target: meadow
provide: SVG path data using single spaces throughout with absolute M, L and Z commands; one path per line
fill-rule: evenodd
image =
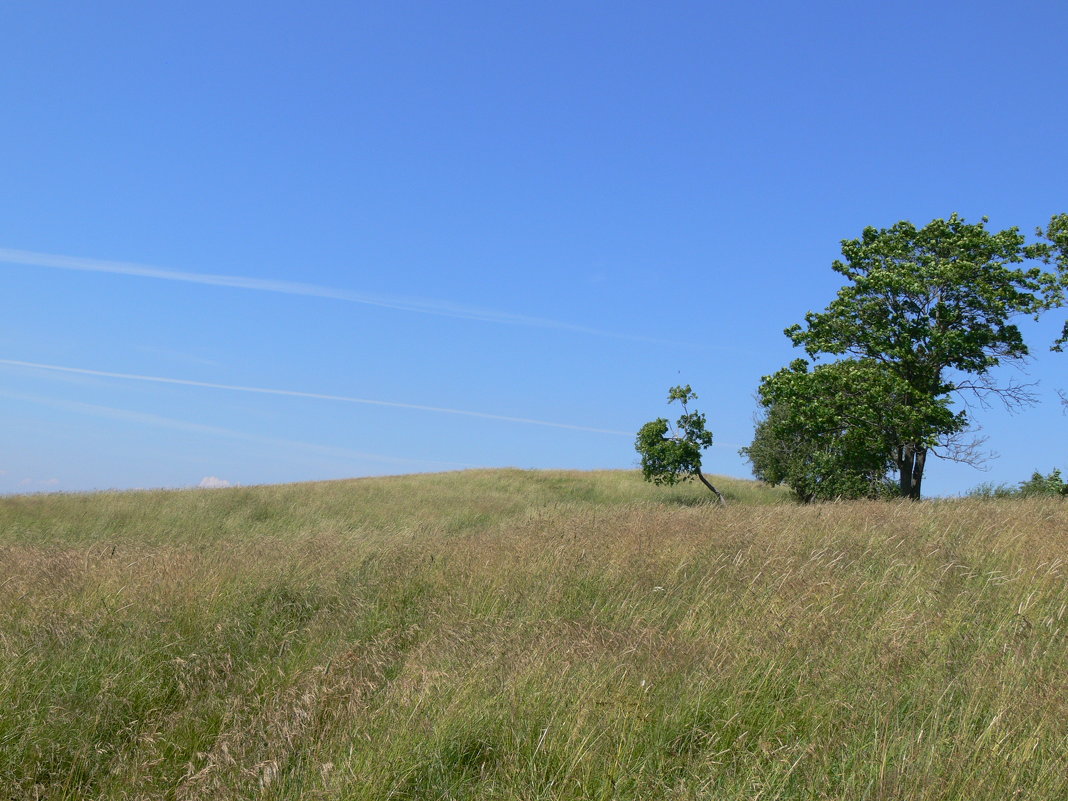
M 751 482 L 714 478 L 730 504 L 720 509 L 700 485 L 656 489 L 635 473 L 504 470 L 229 489 L 24 496 L 0 498 L 0 798 L 5 799 L 616 799 L 1068 799 L 1068 503 L 1059 499 L 975 499 L 794 505 L 785 494 Z

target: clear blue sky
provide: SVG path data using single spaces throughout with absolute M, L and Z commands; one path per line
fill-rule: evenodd
M 1062 2 L 713 3 L 493 2 L 43 2 L 7 4 L 0 13 L 0 106 L 4 111 L 0 189 L 0 359 L 0 492 L 196 485 L 206 478 L 249 484 L 486 466 L 625 469 L 636 464 L 632 435 L 644 421 L 666 414 L 665 391 L 674 383 L 692 383 L 718 442 L 706 458 L 709 472 L 750 475 L 736 449 L 750 440 L 758 380 L 797 356 L 781 330 L 830 302 L 841 281 L 830 269 L 841 239 L 906 218 L 920 224 L 953 213 L 1029 230 L 1068 208 L 1068 5 Z M 1068 425 L 1055 391 L 1068 386 L 1068 356 L 1046 350 L 1065 314 L 1026 326 L 1035 356 L 1022 379 L 1039 381 L 1040 405 L 1013 417 L 996 408 L 974 412 L 1000 457 L 986 471 L 931 463 L 925 491 L 949 495 L 986 480 L 1018 482 L 1036 468 L 1068 467 Z

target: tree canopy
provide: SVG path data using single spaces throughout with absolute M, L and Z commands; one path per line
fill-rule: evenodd
M 817 366 L 810 371 L 808 362 L 800 359 L 763 380 L 758 393 L 764 413 L 757 425 L 752 444 L 740 452 L 752 462 L 754 475 L 770 484 L 785 484 L 804 502 L 845 498 L 875 498 L 894 494 L 888 475 L 894 464 L 891 458 L 901 427 L 932 428 L 945 438 L 967 425 L 963 414 L 954 415 L 943 402 L 908 404 L 910 389 L 874 361 L 849 359 Z

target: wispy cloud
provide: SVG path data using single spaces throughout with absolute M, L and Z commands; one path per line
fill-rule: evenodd
M 444 300 L 373 294 L 307 283 L 172 270 L 141 264 L 0 248 L 0 263 L 98 273 L 105 273 L 197 284 L 329 299 L 424 314 L 503 324 L 533 327 L 611 338 L 666 344 L 663 340 L 603 330 L 556 320 L 458 304 Z
M 18 488 L 30 488 L 34 487 L 45 488 L 52 488 L 57 487 L 60 483 L 58 478 L 51 478 L 42 480 L 26 477 L 17 482 Z
M 113 372 L 4 359 L 0 359 L 0 365 L 117 379 L 187 386 L 250 393 L 282 396 L 387 407 L 463 416 L 505 422 L 534 425 L 586 432 L 615 435 L 632 436 L 631 432 L 527 418 L 425 405 L 289 390 L 223 384 L 165 377 Z
M 410 457 L 398 457 L 365 452 L 346 448 L 265 436 L 147 413 L 100 405 L 12 392 L 0 389 L 0 396 L 77 413 L 138 424 L 179 430 L 185 432 L 245 441 L 285 448 L 296 448 L 334 457 L 404 464 L 431 465 L 441 467 L 473 467 L 478 466 L 467 463 Z
M 217 361 L 181 351 L 141 344 L 133 344 L 135 350 L 152 355 L 163 359 L 202 366 L 219 367 L 220 363 Z

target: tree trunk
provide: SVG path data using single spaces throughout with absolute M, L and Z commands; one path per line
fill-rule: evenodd
M 913 477 L 912 484 L 913 494 L 908 497 L 913 500 L 919 500 L 921 497 L 921 487 L 924 470 L 927 451 L 927 447 L 917 447 L 915 454 L 915 458 L 913 468 Z
M 696 475 L 707 488 L 716 495 L 721 505 L 726 506 L 726 501 L 720 492 L 706 479 L 701 471 L 697 469 Z
M 895 461 L 899 474 L 899 491 L 901 497 L 906 498 L 911 496 L 912 489 L 911 485 L 913 454 L 911 445 L 903 445 L 898 447 L 895 456 Z
M 899 447 L 895 460 L 899 475 L 900 496 L 913 500 L 919 500 L 921 496 L 921 487 L 927 451 L 928 448 L 909 443 Z

